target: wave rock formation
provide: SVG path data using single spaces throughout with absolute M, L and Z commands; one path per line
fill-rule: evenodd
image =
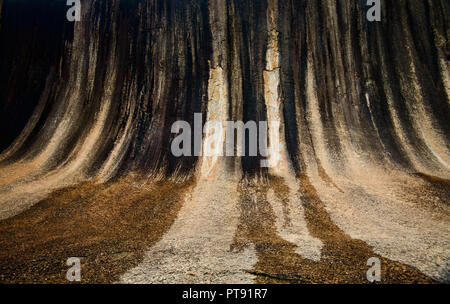
M 443 0 L 413 0 L 381 1 L 381 22 L 368 22 L 366 1 L 302 0 L 139 0 L 81 1 L 81 21 L 68 22 L 66 1 L 0 0 L 0 215 L 0 281 L 65 282 L 65 259 L 71 256 L 84 257 L 85 282 L 301 282 L 364 282 L 369 257 L 381 258 L 384 282 L 433 282 L 450 280 L 450 31 L 450 2 Z M 204 121 L 281 122 L 268 132 L 269 168 L 261 168 L 261 156 L 223 157 L 204 156 L 176 157 L 171 153 L 172 123 L 183 120 L 194 126 L 194 113 L 201 113 Z M 202 144 L 207 145 L 209 136 L 205 133 Z

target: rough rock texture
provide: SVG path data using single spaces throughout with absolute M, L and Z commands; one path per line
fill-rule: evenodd
M 4 281 L 27 281 L 26 272 L 36 268 L 33 252 L 23 246 L 33 230 L 44 239 L 32 247 L 45 246 L 48 229 L 33 229 L 33 216 L 57 222 L 53 238 L 72 235 L 47 202 L 54 200 L 57 207 L 62 202 L 53 192 L 69 186 L 70 193 L 83 192 L 85 182 L 121 189 L 122 179 L 135 180 L 136 187 L 159 181 L 180 184 L 180 190 L 173 194 L 177 201 L 187 193 L 183 207 L 155 212 L 166 220 L 152 236 L 141 238 L 134 261 L 116 269 L 109 279 L 95 277 L 96 268 L 91 268 L 90 282 L 115 281 L 122 273 L 121 281 L 145 282 L 139 275 L 151 273 L 160 282 L 248 281 L 252 276 L 261 282 L 365 282 L 366 259 L 379 255 L 386 266 L 385 282 L 449 281 L 450 253 L 450 121 L 450 3 L 445 0 L 415 0 L 381 1 L 381 22 L 368 22 L 366 1 L 304 0 L 138 0 L 82 1 L 81 22 L 66 21 L 67 2 L 62 0 L 0 0 L 0 215 L 0 234 L 14 230 L 14 240 L 0 241 L 0 272 Z M 170 150 L 172 140 L 171 125 L 181 119 L 193 125 L 195 113 L 201 113 L 203 120 L 231 120 L 280 122 L 267 135 L 270 168 L 261 167 L 262 156 L 225 157 L 207 156 L 174 157 Z M 135 216 L 141 199 L 106 192 L 85 198 L 92 202 L 110 200 L 112 206 L 130 205 Z M 95 255 L 120 249 L 114 245 L 97 246 L 74 237 L 81 244 L 73 254 L 83 255 L 88 246 Z M 195 272 L 192 276 L 179 269 L 179 263 L 165 251 L 174 249 Z M 17 276 L 9 266 L 17 254 L 23 254 Z M 91 218 L 87 207 L 79 209 L 80 218 Z M 151 206 L 166 203 L 162 196 L 155 196 Z M 156 255 L 163 262 L 156 268 L 151 259 Z M 60 213 L 65 214 L 72 205 L 63 203 Z M 144 255 L 142 247 L 153 245 L 157 240 L 161 240 Z M 205 221 L 189 231 L 192 220 Z M 96 240 L 108 240 L 108 234 L 99 233 Z M 203 147 L 208 146 L 210 135 L 203 135 Z M 180 215 L 170 229 L 174 211 Z M 225 223 L 219 220 L 222 201 Z M 60 260 L 50 260 L 50 265 L 62 265 Z M 149 220 L 131 216 L 128 221 Z M 172 183 L 160 188 L 173 190 Z M 250 138 L 246 135 L 246 156 Z M 119 220 L 115 212 L 111 224 Z M 78 201 L 75 194 L 67 200 Z M 195 187 L 187 187 L 196 178 Z M 58 242 L 50 250 L 58 251 Z M 227 197 L 225 190 L 236 193 Z M 144 263 L 134 268 L 142 257 Z

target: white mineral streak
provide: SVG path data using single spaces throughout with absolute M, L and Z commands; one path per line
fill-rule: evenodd
M 267 199 L 271 205 L 276 217 L 275 223 L 280 237 L 296 245 L 296 252 L 304 257 L 314 260 L 319 260 L 323 243 L 318 239 L 312 237 L 308 231 L 304 215 L 304 210 L 298 195 L 299 184 L 297 182 L 287 155 L 285 139 L 283 119 L 281 113 L 282 109 L 281 100 L 279 95 L 280 87 L 280 70 L 278 42 L 278 34 L 276 26 L 278 13 L 276 1 L 269 1 L 267 10 L 268 22 L 268 33 L 269 33 L 266 57 L 266 69 L 264 72 L 265 96 L 265 100 L 267 111 L 267 121 L 269 129 L 268 136 L 268 142 L 269 158 L 268 163 L 271 174 L 282 177 L 284 182 L 289 189 L 289 196 L 286 209 L 290 225 L 285 225 L 285 216 L 283 212 L 283 207 L 281 202 L 271 190 L 268 192 Z
M 219 66 L 210 68 L 210 75 L 208 87 L 208 100 L 207 121 L 204 127 L 203 153 L 201 169 L 201 175 L 206 177 L 214 175 L 220 168 L 219 162 L 223 164 L 222 160 L 224 156 L 224 147 L 226 128 L 226 123 L 228 115 L 228 105 L 229 101 L 228 96 L 227 80 L 224 71 L 222 67 Z
M 204 128 L 203 152 L 200 167 L 200 176 L 196 186 L 186 198 L 176 220 L 169 230 L 158 243 L 147 251 L 143 262 L 123 275 L 118 282 L 123 283 L 253 283 L 253 276 L 247 273 L 257 261 L 255 250 L 250 246 L 241 251 L 235 252 L 231 251 L 239 220 L 240 212 L 238 206 L 239 198 L 237 190 L 239 179 L 235 174 L 226 172 L 223 153 L 225 138 L 225 123 L 228 117 L 228 107 L 229 103 L 226 71 L 218 64 L 213 63 L 210 69 L 208 96 L 207 121 Z M 215 18 L 221 18 L 217 14 L 222 11 L 217 9 L 222 1 L 210 1 L 210 21 L 214 26 L 216 32 L 225 30 Z M 224 51 L 217 47 L 213 47 L 214 56 Z
M 280 70 L 278 42 L 278 33 L 276 28 L 277 16 L 277 5 L 276 1 L 269 1 L 267 10 L 268 34 L 268 42 L 266 54 L 266 68 L 263 74 L 264 78 L 265 100 L 267 112 L 268 138 L 268 166 L 273 174 L 278 175 L 287 169 L 286 145 L 284 139 L 284 131 L 281 114 L 282 108 L 279 95 L 280 85 Z
M 257 261 L 255 250 L 251 247 L 235 253 L 230 250 L 239 221 L 238 197 L 237 190 L 238 180 L 236 176 L 225 172 L 221 154 L 223 150 L 225 137 L 225 128 L 222 127 L 227 118 L 228 97 L 224 70 L 219 66 L 210 68 L 209 97 L 207 116 L 209 122 L 219 123 L 219 130 L 205 127 L 206 131 L 203 146 L 203 153 L 200 178 L 192 192 L 186 198 L 176 220 L 170 229 L 156 245 L 150 248 L 146 254 L 143 262 L 123 275 L 120 279 L 119 283 L 253 283 L 253 276 L 247 273 Z

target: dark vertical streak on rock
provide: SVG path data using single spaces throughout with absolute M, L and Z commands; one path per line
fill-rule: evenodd
M 243 122 L 253 121 L 257 122 L 266 120 L 266 112 L 264 100 L 264 88 L 263 71 L 265 68 L 265 57 L 267 41 L 267 25 L 266 18 L 267 3 L 264 1 L 235 0 L 232 4 L 234 15 L 230 16 L 233 26 L 231 29 L 232 43 L 231 47 L 233 53 L 236 53 L 240 61 L 238 66 L 233 66 L 232 73 L 236 73 L 235 69 L 240 69 L 239 74 L 231 77 L 239 77 L 242 85 L 242 91 L 237 87 L 238 91 L 234 94 L 241 94 L 242 104 L 238 104 L 240 100 L 232 99 L 232 109 L 240 109 L 237 111 L 242 111 L 242 118 Z M 242 161 L 242 168 L 245 173 L 251 175 L 258 175 L 266 171 L 260 168 L 260 157 L 243 156 Z M 249 155 L 247 143 L 245 155 Z M 232 117 L 238 116 L 238 113 L 232 113 Z M 250 142 L 246 133 L 246 143 Z M 235 90 L 232 86 L 231 91 Z

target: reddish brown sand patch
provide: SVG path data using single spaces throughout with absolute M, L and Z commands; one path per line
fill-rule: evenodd
M 100 185 L 90 182 L 56 191 L 42 201 L 23 213 L 9 219 L 0 222 L 0 281 L 4 283 L 67 283 L 66 273 L 69 268 L 65 263 L 69 257 L 81 257 L 82 283 L 110 283 L 116 281 L 122 273 L 135 266 L 141 261 L 145 249 L 158 241 L 173 223 L 182 204 L 184 195 L 195 184 L 192 180 L 182 184 L 169 181 L 150 183 L 137 187 L 131 178 L 123 178 L 117 181 Z
M 241 200 L 241 220 L 236 234 L 234 247 L 240 249 L 253 242 L 257 251 L 258 261 L 251 273 L 256 274 L 258 283 L 369 283 L 366 277 L 366 273 L 369 268 L 366 264 L 369 258 L 376 257 L 380 259 L 381 263 L 382 283 L 432 283 L 436 282 L 413 267 L 387 259 L 373 252 L 372 248 L 363 241 L 352 239 L 333 223 L 317 193 L 306 175 L 302 175 L 299 179 L 301 185 L 300 196 L 304 207 L 308 230 L 312 236 L 320 239 L 324 244 L 320 261 L 316 262 L 305 258 L 295 253 L 295 245 L 279 237 L 274 224 L 274 214 L 266 197 L 268 189 L 272 188 L 277 196 L 282 200 L 287 198 L 289 189 L 284 184 L 282 179 L 271 177 L 266 185 L 252 182 L 241 182 L 239 189 Z

